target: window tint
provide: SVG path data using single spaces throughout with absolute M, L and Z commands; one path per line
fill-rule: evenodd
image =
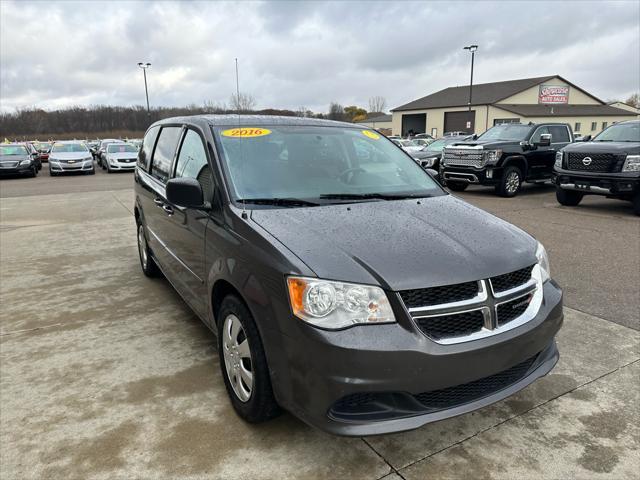
M 175 177 L 190 177 L 198 180 L 202 187 L 205 201 L 210 201 L 213 194 L 213 178 L 211 170 L 208 164 L 205 147 L 200 136 L 194 130 L 187 130 L 178 155 L 176 163 L 176 170 Z
M 570 138 L 569 133 L 567 127 L 563 126 L 550 126 L 549 131 L 552 135 L 552 143 L 570 143 Z M 576 131 L 579 131 L 580 124 L 578 122 Z
M 176 150 L 181 131 L 181 127 L 164 127 L 161 131 L 157 143 L 153 157 L 151 171 L 151 175 L 164 183 L 168 180 L 174 155 Z
M 144 137 L 143 141 L 142 146 L 138 155 L 138 166 L 145 171 L 149 171 L 149 161 L 151 157 L 152 152 L 160 127 L 158 126 L 154 126 L 148 130 Z

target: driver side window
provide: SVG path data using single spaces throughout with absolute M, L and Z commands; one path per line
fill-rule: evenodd
M 540 127 L 536 130 L 531 138 L 530 143 L 535 143 L 540 142 L 541 138 L 541 135 L 550 133 L 548 127 L 544 126 L 545 127 Z
M 198 180 L 202 187 L 205 200 L 212 201 L 214 187 L 212 172 L 207 160 L 206 150 L 201 138 L 194 130 L 188 129 L 185 135 L 177 158 L 176 165 L 175 177 L 189 177 Z

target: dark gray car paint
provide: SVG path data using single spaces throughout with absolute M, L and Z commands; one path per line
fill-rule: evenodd
M 229 124 L 229 117 L 202 116 L 167 119 L 153 125 L 189 125 L 200 133 L 206 145 L 217 188 L 220 208 L 209 211 L 189 209 L 203 231 L 204 266 L 198 280 L 187 270 L 188 258 L 179 258 L 178 249 L 168 252 L 171 243 L 162 226 L 156 233 L 163 241 L 150 241 L 152 254 L 173 286 L 201 318 L 215 332 L 215 306 L 224 294 L 233 293 L 242 297 L 256 321 L 265 350 L 276 400 L 285 408 L 307 422 L 324 430 L 346 435 L 374 434 L 408 429 L 492 403 L 516 391 L 550 370 L 558 359 L 553 337 L 562 323 L 562 293 L 553 282 L 546 282 L 544 304 L 536 318 L 524 325 L 500 335 L 455 345 L 438 345 L 419 332 L 393 290 L 456 283 L 508 272 L 535 262 L 536 241 L 522 231 L 450 195 L 418 200 L 382 201 L 304 208 L 253 209 L 245 219 L 241 208 L 231 200 L 210 129 L 210 125 L 336 125 L 336 122 L 270 117 L 241 117 L 236 124 Z M 511 388 L 457 409 L 441 411 L 438 415 L 360 425 L 345 424 L 328 418 L 326 409 L 341 396 L 355 392 L 390 388 L 418 392 L 457 384 L 497 373 L 544 349 L 549 358 L 527 377 Z M 294 318 L 289 305 L 285 278 L 291 274 L 381 285 L 386 290 L 398 323 L 387 325 L 363 325 L 339 331 L 322 331 Z M 153 201 L 158 200 L 168 207 L 163 185 L 137 167 L 135 210 L 137 220 L 148 226 L 150 217 L 159 216 L 155 225 L 167 224 L 167 211 Z

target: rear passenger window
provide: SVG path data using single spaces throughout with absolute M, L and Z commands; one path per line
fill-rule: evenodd
M 200 136 L 194 130 L 187 130 L 176 162 L 176 170 L 175 177 L 189 177 L 198 180 L 202 187 L 205 200 L 210 201 L 213 194 L 213 178 L 211 170 L 208 164 L 205 147 Z
M 149 162 L 152 153 L 153 147 L 157 138 L 160 127 L 158 126 L 154 126 L 148 130 L 144 137 L 143 143 L 138 156 L 138 161 L 137 163 L 138 167 L 148 172 L 149 170 Z
M 552 136 L 552 143 L 569 143 L 570 141 L 569 133 L 567 127 L 563 126 L 549 126 L 549 132 Z
M 160 134 L 153 157 L 151 169 L 151 175 L 165 184 L 169 177 L 172 163 L 182 128 L 180 127 L 163 127 Z

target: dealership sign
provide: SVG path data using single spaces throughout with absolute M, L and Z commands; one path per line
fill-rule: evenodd
M 539 90 L 539 95 L 538 104 L 567 104 L 568 102 L 569 86 L 564 86 L 540 85 Z

